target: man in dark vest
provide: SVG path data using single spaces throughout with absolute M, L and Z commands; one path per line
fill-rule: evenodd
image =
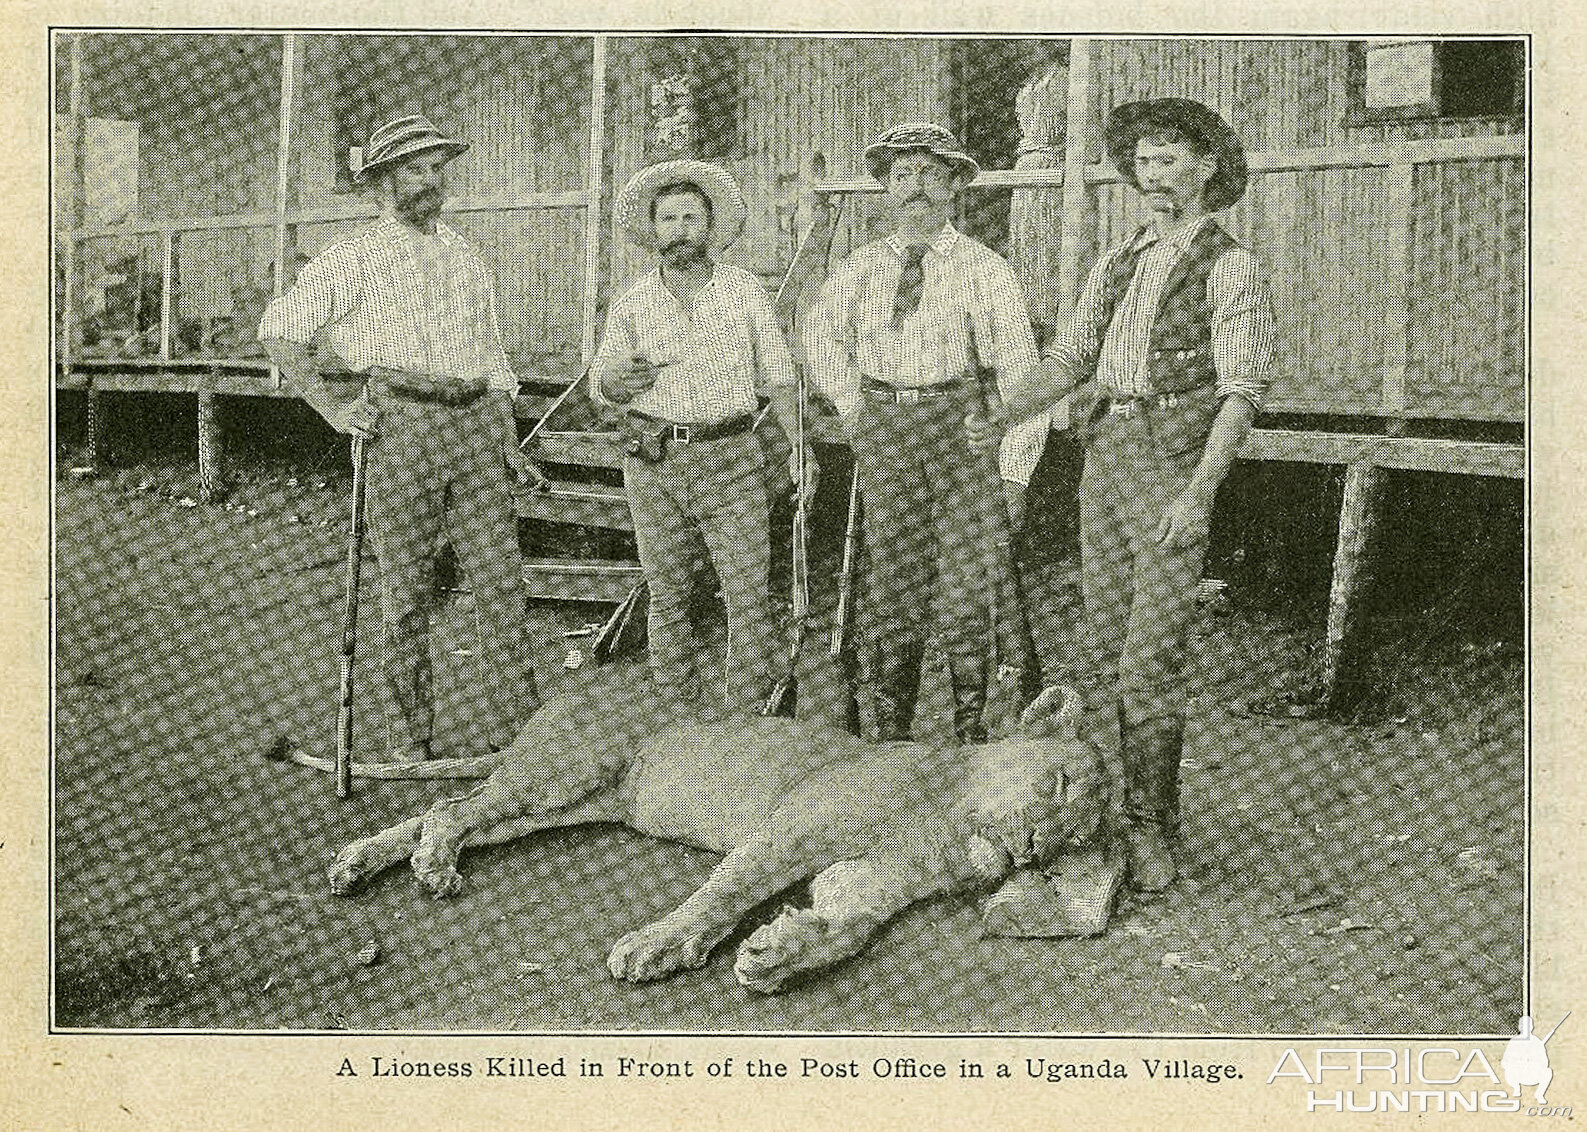
M 1274 332 L 1269 294 L 1255 259 L 1211 217 L 1239 201 L 1247 183 L 1247 168 L 1239 136 L 1214 110 L 1183 98 L 1122 104 L 1110 114 L 1105 131 L 1106 148 L 1123 179 L 1142 194 L 1153 220 L 1101 257 L 1086 281 L 1068 329 L 1051 342 L 1030 382 L 1009 399 L 999 420 L 973 415 L 965 423 L 973 443 L 991 444 L 1009 424 L 1029 419 L 1069 395 L 1072 426 L 1087 449 L 1079 496 L 1083 584 L 1091 659 L 1085 689 L 1088 708 L 1118 713 L 1124 781 L 1123 838 L 1134 887 L 1158 891 L 1173 882 L 1186 692 L 1180 679 L 1186 638 L 1208 542 L 1209 519 L 1216 493 L 1237 455 L 1269 383 Z

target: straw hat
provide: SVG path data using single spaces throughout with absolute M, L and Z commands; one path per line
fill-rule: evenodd
M 614 206 L 615 221 L 638 244 L 647 248 L 655 247 L 655 233 L 650 208 L 659 189 L 681 183 L 696 185 L 711 201 L 713 243 L 719 248 L 731 243 L 742 229 L 747 209 L 738 185 L 727 171 L 716 165 L 696 160 L 674 160 L 650 166 L 635 174 L 619 193 Z
M 1248 179 L 1248 171 L 1242 143 L 1237 133 L 1216 111 L 1198 101 L 1176 98 L 1165 98 L 1121 104 L 1110 113 L 1105 128 L 1105 141 L 1107 153 L 1123 178 L 1139 191 L 1139 186 L 1134 167 L 1136 144 L 1142 136 L 1170 127 L 1194 139 L 1217 160 L 1217 169 L 1206 185 L 1203 199 L 1208 211 L 1218 211 L 1230 207 L 1244 195 Z
M 378 128 L 371 134 L 360 165 L 354 172 L 356 183 L 366 183 L 373 174 L 382 168 L 419 153 L 433 149 L 446 149 L 448 162 L 469 149 L 468 144 L 451 138 L 444 134 L 424 115 L 411 115 L 396 119 Z
M 919 150 L 927 151 L 946 163 L 966 182 L 973 180 L 980 170 L 977 162 L 962 150 L 956 137 L 947 129 L 932 123 L 907 123 L 893 127 L 864 150 L 864 162 L 872 177 L 884 183 L 893 159 L 901 152 Z

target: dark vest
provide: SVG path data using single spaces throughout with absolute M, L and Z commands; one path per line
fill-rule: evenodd
M 1206 284 L 1212 267 L 1225 252 L 1239 244 L 1214 221 L 1203 225 L 1175 266 L 1164 287 L 1150 337 L 1147 367 L 1150 384 L 1158 393 L 1181 392 L 1212 384 L 1217 380 L 1211 345 L 1211 305 Z M 1096 341 L 1101 342 L 1133 277 L 1141 255 L 1154 245 L 1121 254 L 1113 261 L 1104 280 Z

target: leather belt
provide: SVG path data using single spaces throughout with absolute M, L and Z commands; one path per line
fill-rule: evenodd
M 912 405 L 924 400 L 952 395 L 962 384 L 956 380 L 915 387 L 897 386 L 866 376 L 861 383 L 862 390 L 872 399 L 885 403 L 904 405 Z
M 1109 394 L 1104 397 L 1108 414 L 1128 418 L 1148 408 L 1167 409 L 1176 407 L 1184 396 L 1207 386 L 1198 386 L 1191 389 L 1147 394 L 1138 396 L 1117 396 Z
M 446 381 L 384 367 L 370 367 L 367 373 L 371 386 L 377 393 L 420 403 L 437 404 L 449 407 L 462 407 L 472 404 L 487 392 L 489 387 L 485 381 L 462 382 Z
M 654 427 L 659 427 L 663 436 L 673 443 L 686 444 L 710 441 L 748 433 L 753 427 L 755 414 L 747 414 L 719 422 L 687 425 L 669 422 L 634 414 Z

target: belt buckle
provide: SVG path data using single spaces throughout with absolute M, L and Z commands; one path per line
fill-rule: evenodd
M 1131 419 L 1135 415 L 1136 407 L 1135 401 L 1131 399 L 1110 399 L 1109 414 Z
M 896 402 L 901 405 L 914 405 L 919 403 L 923 397 L 919 388 L 901 388 L 895 390 Z
M 672 440 L 677 443 L 687 444 L 690 443 L 690 427 L 686 425 L 673 424 L 672 429 Z
M 1167 409 L 1176 407 L 1180 401 L 1176 392 L 1169 392 L 1158 395 L 1157 400 L 1157 406 L 1162 409 Z

